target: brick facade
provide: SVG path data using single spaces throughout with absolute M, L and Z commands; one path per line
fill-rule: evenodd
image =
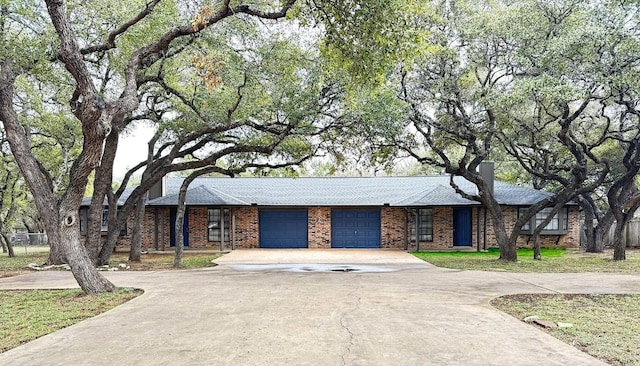
M 433 241 L 416 243 L 408 236 L 414 224 L 406 209 L 395 207 L 380 207 L 381 225 L 381 248 L 402 250 L 406 248 L 410 251 L 421 250 L 454 250 L 463 249 L 476 250 L 479 244 L 481 249 L 497 246 L 491 220 L 487 214 L 486 227 L 486 246 L 485 241 L 484 210 L 472 206 L 471 246 L 458 247 L 453 245 L 453 207 L 433 207 Z M 170 209 L 165 207 L 150 207 L 146 209 L 142 239 L 143 250 L 171 250 L 170 241 Z M 235 220 L 235 232 L 231 234 L 236 248 L 259 248 L 259 208 L 255 206 L 229 208 L 229 213 Z M 308 207 L 308 247 L 314 249 L 331 249 L 331 207 Z M 208 242 L 207 207 L 189 207 L 189 249 L 231 249 L 231 242 Z M 541 243 L 542 247 L 577 247 L 579 243 L 580 213 L 578 207 L 573 206 L 569 208 L 569 232 L 563 235 L 541 235 Z M 503 207 L 507 232 L 511 230 L 517 216 L 517 207 Z M 118 246 L 121 250 L 130 245 L 133 220 L 132 215 L 129 219 L 127 234 L 119 239 Z M 526 247 L 533 244 L 529 235 L 519 235 L 518 246 Z
M 257 207 L 252 206 L 250 207 L 241 207 L 232 209 L 231 212 L 232 217 L 235 217 L 235 248 L 259 248 L 259 211 Z
M 331 248 L 331 208 L 325 207 L 310 207 L 308 210 L 308 247 L 314 249 L 326 249 Z
M 474 207 L 471 210 L 471 218 L 472 222 L 471 231 L 471 246 L 454 246 L 453 229 L 453 207 L 433 207 L 433 241 L 421 241 L 417 243 L 409 238 L 408 250 L 412 251 L 421 250 L 419 251 L 432 250 L 456 250 L 477 249 L 477 227 L 478 229 L 477 221 L 478 209 Z M 409 225 L 410 233 L 413 229 L 415 218 L 410 218 Z
M 549 247 L 576 248 L 579 246 L 580 230 L 580 216 L 579 207 L 575 206 L 569 206 L 568 210 L 569 224 L 567 233 L 560 235 L 541 235 L 540 238 L 541 247 Z M 502 207 L 505 225 L 506 229 L 508 233 L 512 230 L 517 219 L 517 207 L 510 207 Z M 496 247 L 497 245 L 491 217 L 487 213 L 487 247 Z M 532 237 L 529 235 L 520 235 L 517 240 L 518 247 L 533 247 Z
M 386 249 L 404 249 L 406 243 L 405 239 L 407 230 L 406 222 L 407 222 L 405 210 L 404 208 L 399 208 L 383 207 L 381 210 L 381 243 L 380 247 Z

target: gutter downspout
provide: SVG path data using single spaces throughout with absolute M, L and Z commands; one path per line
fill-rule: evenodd
M 476 242 L 477 252 L 480 252 L 480 207 L 476 207 Z
M 409 226 L 409 213 L 407 208 L 406 207 L 404 208 L 405 212 L 405 226 L 404 245 L 404 251 L 408 251 L 408 246 Z
M 416 212 L 414 223 L 416 235 L 416 251 L 420 252 L 420 239 L 418 231 L 418 223 L 419 213 Z
M 486 252 L 487 248 L 487 220 L 486 207 L 484 207 L 483 210 L 483 218 L 484 222 L 483 235 L 483 248 Z
M 220 247 L 219 245 L 219 251 L 222 252 L 223 250 L 224 245 L 225 241 L 225 229 L 224 225 L 225 221 L 224 222 L 225 218 L 224 212 L 225 208 L 221 206 L 220 211 L 220 220 L 222 224 Z
M 154 207 L 154 246 L 156 251 L 158 251 L 159 245 L 159 216 L 158 209 Z
M 231 249 L 234 250 L 235 250 L 235 240 L 236 222 L 236 216 L 234 215 L 232 215 L 232 220 L 231 226 L 232 224 L 231 241 Z

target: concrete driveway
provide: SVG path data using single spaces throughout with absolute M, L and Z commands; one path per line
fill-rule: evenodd
M 218 260 L 220 266 L 204 270 L 164 272 L 123 272 L 106 274 L 116 285 L 144 288 L 145 294 L 111 311 L 39 339 L 0 355 L 1 365 L 94 365 L 98 364 L 147 365 L 517 365 L 603 365 L 599 361 L 531 326 L 493 309 L 487 301 L 500 294 L 565 292 L 640 293 L 640 275 L 570 274 L 514 274 L 445 270 L 417 260 L 409 254 L 395 251 L 291 251 L 270 251 L 261 255 L 252 250 L 234 252 Z M 55 288 L 76 286 L 70 273 L 50 272 L 0 279 L 0 288 Z M 266 256 L 282 257 L 299 256 L 294 263 L 267 261 Z M 321 270 L 334 267 L 354 269 L 350 271 Z M 342 253 L 342 260 L 332 259 L 336 253 Z

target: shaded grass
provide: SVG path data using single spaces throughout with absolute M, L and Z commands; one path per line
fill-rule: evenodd
M 20 345 L 104 312 L 140 295 L 142 291 L 129 288 L 120 288 L 118 292 L 92 296 L 84 295 L 80 289 L 64 290 L 33 290 L 1 291 L 0 320 L 0 353 Z
M 30 270 L 26 268 L 27 264 L 32 263 L 42 264 L 45 263 L 48 257 L 48 252 L 23 253 L 25 252 L 15 251 L 16 257 L 10 258 L 5 254 L 0 256 L 0 278 L 12 276 L 30 272 Z
M 111 266 L 121 263 L 126 263 L 130 266 L 129 270 L 140 271 L 145 271 L 174 270 L 173 265 L 175 256 L 173 252 L 167 252 L 165 253 L 155 253 L 145 254 L 141 256 L 141 262 L 128 262 L 128 253 L 114 253 L 111 257 Z M 184 269 L 193 269 L 217 266 L 212 261 L 222 255 L 217 253 L 183 253 L 183 261 Z
M 492 248 L 485 252 L 413 252 L 415 256 L 439 267 L 467 270 L 514 272 L 533 272 L 566 273 L 593 272 L 640 272 L 640 250 L 627 250 L 627 261 L 613 261 L 611 250 L 604 253 L 586 253 L 580 250 L 567 250 L 559 248 L 541 249 L 542 261 L 533 260 L 533 250 L 524 248 L 518 250 L 518 262 L 506 262 L 498 260 L 499 252 L 498 248 Z
M 128 265 L 130 270 L 137 271 L 150 271 L 173 270 L 174 252 L 144 254 L 141 257 L 142 262 L 138 263 L 134 262 L 128 262 L 128 252 L 116 252 L 111 257 L 111 266 L 117 266 L 121 263 Z M 0 255 L 0 278 L 18 275 L 33 272 L 26 267 L 29 263 L 44 264 L 48 257 L 48 252 L 28 253 L 28 254 L 16 252 L 16 257 L 10 258 L 5 255 Z M 221 256 L 219 253 L 187 253 L 183 253 L 183 263 L 185 269 L 191 269 L 211 267 L 216 265 L 211 261 Z
M 548 330 L 552 335 L 594 356 L 614 365 L 640 365 L 640 301 L 640 295 L 541 295 L 510 295 L 497 298 L 490 302 L 493 306 L 520 319 L 530 315 L 536 315 L 545 320 L 572 323 L 574 327 L 561 329 L 557 328 Z

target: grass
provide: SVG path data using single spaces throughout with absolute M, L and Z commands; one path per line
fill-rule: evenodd
M 126 263 L 130 266 L 129 270 L 140 271 L 174 270 L 173 265 L 174 259 L 175 257 L 173 252 L 168 252 L 164 253 L 154 253 L 142 255 L 140 263 L 128 262 L 128 253 L 114 253 L 111 257 L 111 266 L 121 263 Z M 189 253 L 187 252 L 183 254 L 183 261 L 184 269 L 193 269 L 211 267 L 217 265 L 211 261 L 221 256 L 221 254 L 215 253 Z
M 498 260 L 499 250 L 494 247 L 485 252 L 414 252 L 414 256 L 440 267 L 465 270 L 495 271 L 508 272 L 532 272 L 565 273 L 594 272 L 640 272 L 640 250 L 627 250 L 627 261 L 613 261 L 611 250 L 604 253 L 586 253 L 580 250 L 568 250 L 555 248 L 547 249 L 542 249 L 542 261 L 533 260 L 533 250 L 524 248 L 518 250 L 518 262 L 505 262 Z
M 2 299 L 0 309 L 0 353 L 20 345 L 104 312 L 140 295 L 143 291 L 127 288 L 121 288 L 118 292 L 86 297 L 79 289 L 69 290 L 35 290 L 1 291 L 0 295 Z
M 18 275 L 32 271 L 26 268 L 27 264 L 32 263 L 36 263 L 40 264 L 45 262 L 48 256 L 48 252 L 34 252 L 25 254 L 24 252 L 15 250 L 16 257 L 10 258 L 5 254 L 0 255 L 0 278 Z
M 174 252 L 144 254 L 141 258 L 142 262 L 138 263 L 128 263 L 128 252 L 116 252 L 111 257 L 111 266 L 117 266 L 121 263 L 127 264 L 130 268 L 127 270 L 140 271 L 150 271 L 173 270 Z M 33 271 L 26 268 L 27 264 L 32 263 L 40 264 L 45 263 L 48 257 L 48 252 L 40 252 L 26 253 L 16 251 L 16 257 L 10 258 L 6 255 L 0 255 L 0 278 L 18 275 Z M 216 266 L 211 262 L 222 254 L 214 253 L 191 253 L 187 252 L 183 254 L 183 263 L 185 269 L 192 269 Z
M 561 329 L 557 328 L 546 330 L 554 336 L 608 363 L 615 365 L 640 365 L 640 304 L 640 295 L 508 295 L 492 300 L 491 304 L 497 308 L 520 319 L 530 315 L 536 315 L 542 319 L 551 321 L 572 323 L 574 327 Z

